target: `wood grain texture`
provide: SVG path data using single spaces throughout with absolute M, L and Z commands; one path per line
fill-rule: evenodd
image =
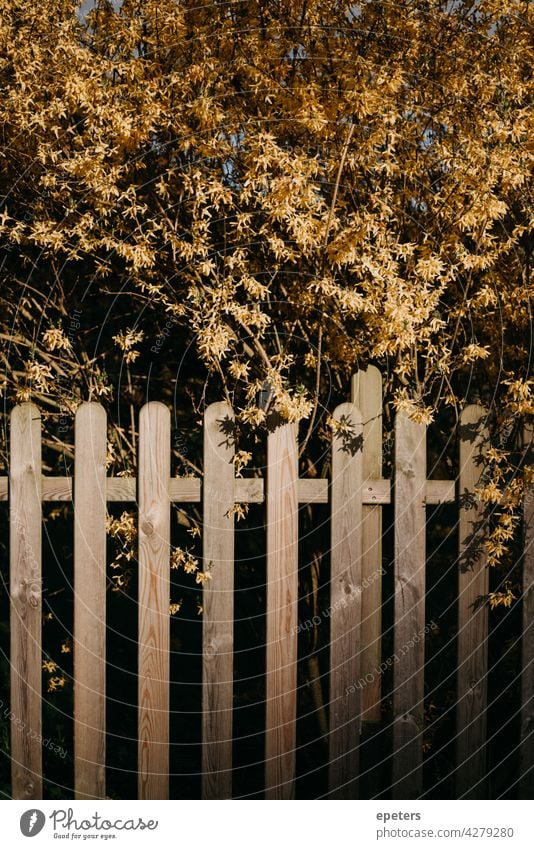
M 42 578 L 41 555 L 42 516 L 41 501 L 41 424 L 39 410 L 29 402 L 14 408 L 11 414 L 10 442 L 10 580 L 11 724 L 11 748 L 12 794 L 14 799 L 27 800 L 41 799 L 43 794 L 41 737 L 42 733 L 41 709 L 42 645 L 41 637 L 42 615 Z
M 267 622 L 266 673 L 266 754 L 265 777 L 267 799 L 294 799 L 296 731 L 298 557 L 298 471 L 297 432 L 295 424 L 284 424 L 269 432 L 267 452 Z
M 264 501 L 264 482 L 262 478 L 237 478 L 234 482 L 234 502 L 261 503 Z
M 201 483 L 200 479 L 191 477 L 192 478 L 171 478 L 169 484 L 169 496 L 171 501 L 176 502 L 200 502 L 201 498 Z
M 357 687 L 361 674 L 362 559 L 362 504 L 361 500 L 362 468 L 361 442 L 363 433 L 362 415 L 355 405 L 348 403 L 337 406 L 333 416 L 336 421 L 346 420 L 351 426 L 351 441 L 338 432 L 332 439 L 331 527 L 330 673 L 329 733 L 329 797 L 337 799 L 358 799 L 359 750 L 361 718 L 361 688 Z
M 137 499 L 137 482 L 135 478 L 129 477 L 115 477 L 113 478 L 108 478 L 106 482 L 106 495 L 107 501 L 114 502 L 135 502 Z
M 523 624 L 522 647 L 522 690 L 521 731 L 520 795 L 522 799 L 534 799 L 534 793 L 534 488 L 532 485 L 525 493 L 523 505 L 523 540 L 524 544 L 523 563 Z M 524 438 L 525 462 L 531 466 L 534 462 L 534 428 L 525 428 Z
M 233 436 L 228 432 L 234 421 L 233 411 L 226 402 L 211 404 L 205 411 L 204 425 L 203 542 L 203 569 L 212 576 L 203 588 L 203 678 L 202 701 L 202 796 L 206 799 L 227 799 L 232 797 L 232 728 L 233 706 L 233 632 L 234 610 L 234 519 L 229 513 L 234 504 L 234 471 L 233 458 L 235 451 Z
M 201 501 L 201 484 L 199 478 L 169 478 L 169 497 L 172 502 L 182 502 L 197 503 Z M 322 478 L 309 479 L 303 478 L 298 481 L 298 503 L 329 503 L 329 480 Z M 73 496 L 72 479 L 68 477 L 42 476 L 42 501 L 71 501 Z M 234 484 L 234 498 L 236 502 L 262 503 L 264 499 L 264 483 L 262 478 L 237 478 Z M 136 480 L 132 478 L 123 478 L 109 477 L 106 482 L 107 502 L 136 502 Z M 391 485 L 389 480 L 366 480 L 362 487 L 362 504 L 367 505 L 391 504 Z M 455 502 L 455 481 L 428 480 L 426 486 L 426 501 L 427 505 Z M 8 477 L 0 477 L 0 501 L 8 500 Z
M 200 502 L 200 479 L 192 477 L 190 478 L 170 478 L 168 482 L 168 487 L 169 499 L 174 502 Z M 120 478 L 116 477 L 107 479 L 107 501 L 136 501 L 136 480 L 133 478 Z
M 56 502 L 61 501 L 73 502 L 73 481 L 71 477 L 47 476 L 42 476 L 42 500 Z
M 394 639 L 393 746 L 393 798 L 404 799 L 418 798 L 422 791 L 422 739 L 424 712 L 424 648 L 425 624 L 425 558 L 426 429 L 424 425 L 412 422 L 404 413 L 398 413 L 395 424 L 395 521 L 394 537 L 395 563 Z
M 454 480 L 450 481 L 444 480 L 427 480 L 426 485 L 426 505 L 436 505 L 446 503 L 454 503 L 456 500 L 456 483 Z
M 381 676 L 376 674 L 381 662 L 382 604 L 382 512 L 379 505 L 367 505 L 363 508 L 362 541 L 362 577 L 363 581 L 361 639 L 362 643 L 361 666 L 361 676 L 372 676 L 372 680 L 363 690 L 361 695 L 364 721 L 380 722 L 381 716 Z M 363 477 L 368 480 L 380 480 L 382 476 L 382 375 L 376 367 L 370 365 L 366 371 L 359 371 L 352 377 L 351 398 L 361 412 L 363 424 Z
M 106 670 L 106 479 L 107 425 L 105 409 L 99 403 L 84 403 L 76 410 L 75 425 L 74 567 L 74 748 L 75 798 L 80 799 L 103 799 L 106 795 L 105 784 Z
M 138 795 L 140 799 L 167 799 L 169 790 L 169 663 L 170 623 L 169 612 L 170 590 L 170 507 L 168 488 L 170 472 L 170 412 L 164 405 L 158 402 L 151 402 L 143 407 L 140 414 L 138 487 L 139 515 L 139 687 Z
M 297 495 L 299 503 L 304 503 L 308 504 L 315 503 L 328 503 L 329 499 L 329 483 L 328 479 L 307 479 L 303 478 L 298 480 L 297 485 Z
M 486 736 L 488 624 L 488 612 L 486 603 L 478 604 L 482 596 L 486 596 L 489 590 L 489 579 L 483 543 L 485 529 L 483 506 L 476 499 L 474 492 L 484 468 L 483 449 L 489 434 L 483 424 L 485 410 L 478 405 L 469 405 L 462 411 L 460 423 L 460 462 L 459 485 L 460 491 L 459 536 L 458 624 L 457 705 L 457 724 L 456 753 L 457 759 L 456 792 L 457 798 L 475 799 L 486 798 L 486 761 L 485 740 Z

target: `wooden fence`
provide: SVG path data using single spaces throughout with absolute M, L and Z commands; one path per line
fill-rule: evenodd
M 231 440 L 221 435 L 221 421 L 231 422 L 234 413 L 226 403 L 211 404 L 204 416 L 204 479 L 171 477 L 170 412 L 162 403 L 148 403 L 140 412 L 138 478 L 106 478 L 106 414 L 98 403 L 82 403 L 75 416 L 75 478 L 42 476 L 40 411 L 29 402 L 14 408 L 11 418 L 9 478 L 0 478 L 0 498 L 10 502 L 11 712 L 12 795 L 18 799 L 42 799 L 41 704 L 41 517 L 43 501 L 74 501 L 74 720 L 75 794 L 78 799 L 106 798 L 106 503 L 116 501 L 138 503 L 139 616 L 138 621 L 138 795 L 144 799 L 166 799 L 169 793 L 170 531 L 171 502 L 203 502 L 203 558 L 213 577 L 203 588 L 202 781 L 204 799 L 232 797 L 234 565 L 234 525 L 230 512 L 235 502 L 266 502 L 267 584 L 265 798 L 293 799 L 295 790 L 297 694 L 298 504 L 330 503 L 331 539 L 329 718 L 329 798 L 357 798 L 361 723 L 380 719 L 382 506 L 393 502 L 395 570 L 392 797 L 416 798 L 422 794 L 424 686 L 425 580 L 425 505 L 459 501 L 456 795 L 462 798 L 485 797 L 488 609 L 473 603 L 489 591 L 485 557 L 465 558 L 482 513 L 472 494 L 481 473 L 480 452 L 484 444 L 484 409 L 470 405 L 462 412 L 459 480 L 426 480 L 426 427 L 398 414 L 395 425 L 394 482 L 382 478 L 381 375 L 373 367 L 353 377 L 352 402 L 337 407 L 333 418 L 351 422 L 350 439 L 343 428 L 332 435 L 332 479 L 299 479 L 296 428 L 291 423 L 274 428 L 268 435 L 266 478 L 235 478 Z M 522 768 L 526 798 L 532 796 L 534 755 L 533 629 L 534 614 L 533 497 L 525 501 L 522 692 Z

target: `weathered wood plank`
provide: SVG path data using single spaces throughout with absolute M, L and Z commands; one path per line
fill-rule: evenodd
M 264 481 L 260 478 L 237 478 L 234 482 L 234 502 L 262 503 L 264 500 Z
M 201 484 L 199 478 L 169 478 L 169 497 L 172 502 L 182 502 L 199 503 L 201 499 Z M 298 503 L 328 503 L 329 499 L 328 479 L 307 479 L 303 478 L 298 481 Z M 42 476 L 42 501 L 72 501 L 72 479 L 68 477 Z M 234 483 L 234 502 L 262 503 L 264 499 L 264 487 L 262 478 L 237 478 Z M 110 502 L 136 502 L 136 479 L 111 477 L 106 480 L 106 500 Z M 367 505 L 379 505 L 391 503 L 390 488 L 390 480 L 365 480 L 362 485 L 362 504 Z M 428 480 L 426 488 L 426 504 L 431 505 L 455 501 L 455 481 Z M 0 477 L 0 501 L 8 499 L 8 477 Z
M 68 477 L 52 476 L 42 476 L 41 481 L 41 501 L 72 501 L 72 478 Z M 0 477 L 0 501 L 8 500 L 8 477 Z
M 171 478 L 169 486 L 169 496 L 171 501 L 176 502 L 201 502 L 201 483 L 199 478 Z
M 426 502 L 427 506 L 432 505 L 436 505 L 444 503 L 452 503 L 456 501 L 456 481 L 427 480 L 426 485 Z
M 231 407 L 225 402 L 211 404 L 205 412 L 204 423 L 203 543 L 203 569 L 212 576 L 203 588 L 203 670 L 202 735 L 202 796 L 206 799 L 227 799 L 232 797 L 232 747 L 233 679 L 234 564 L 234 520 L 230 512 L 234 505 L 234 471 L 233 458 L 235 451 L 233 437 L 221 429 L 221 422 L 233 423 L 234 417 Z
M 362 486 L 362 504 L 365 505 L 375 507 L 379 505 L 387 504 L 391 504 L 391 484 L 389 480 L 380 480 L 368 479 L 363 481 Z M 362 556 L 364 556 L 366 550 L 364 547 Z M 369 515 L 376 515 L 373 510 Z M 365 436 L 363 444 L 365 447 Z M 363 521 L 365 525 L 365 520 L 361 520 Z
M 200 479 L 191 477 L 192 478 L 170 478 L 168 484 L 169 499 L 173 502 L 200 502 Z M 107 479 L 107 501 L 136 501 L 136 482 L 134 478 L 120 478 L 116 477 Z
M 170 506 L 168 487 L 170 472 L 170 411 L 160 402 L 151 402 L 143 407 L 140 414 L 139 457 L 139 689 L 138 793 L 140 799 L 167 799 L 169 790 L 169 655 L 170 631 L 169 605 L 170 595 Z
M 137 499 L 137 482 L 135 478 L 123 477 L 106 478 L 106 497 L 108 502 L 135 502 Z
M 42 501 L 65 501 L 72 502 L 73 498 L 73 482 L 72 478 L 68 477 L 42 476 Z
M 363 720 L 379 722 L 381 718 L 381 676 L 375 673 L 381 662 L 381 642 L 382 624 L 381 620 L 382 600 L 382 512 L 377 503 L 372 506 L 368 504 L 363 507 L 362 544 L 362 612 L 361 635 L 362 648 L 361 661 L 361 676 L 372 676 L 371 683 L 363 689 L 362 696 Z M 363 426 L 363 476 L 366 481 L 382 479 L 382 375 L 376 367 L 370 365 L 366 371 L 359 371 L 353 375 L 351 388 L 352 400 L 361 411 Z
M 42 656 L 41 626 L 42 622 L 42 578 L 41 555 L 42 514 L 41 503 L 41 425 L 39 409 L 30 403 L 26 403 L 14 408 L 11 414 L 10 444 L 10 572 L 11 714 L 11 761 L 13 798 L 23 800 L 41 799 L 43 794 L 42 779 L 42 753 L 40 741 L 42 737 L 41 700 Z
M 520 791 L 521 799 L 534 799 L 534 486 L 530 485 L 525 494 L 523 504 L 523 623 L 522 648 L 522 690 L 520 766 Z M 524 442 L 525 462 L 529 465 L 534 465 L 534 428 L 530 426 L 524 429 Z
M 485 603 L 479 604 L 480 598 L 487 595 L 489 588 L 487 561 L 483 548 L 484 520 L 483 505 L 477 501 L 473 493 L 483 471 L 483 448 L 489 434 L 484 426 L 485 410 L 478 405 L 469 405 L 462 411 L 460 425 L 460 463 L 459 486 L 460 491 L 459 534 L 458 624 L 457 705 L 457 759 L 456 792 L 457 798 L 486 798 L 486 735 L 488 624 L 488 609 Z
M 298 502 L 307 504 L 318 503 L 328 503 L 329 499 L 329 483 L 328 479 L 308 479 L 300 478 L 297 483 L 297 494 Z
M 74 708 L 75 795 L 77 799 L 102 799 L 106 797 L 105 781 L 106 671 L 106 453 L 107 449 L 106 416 L 104 408 L 99 403 L 86 403 L 77 408 L 75 419 L 75 488 L 74 513 Z
M 425 517 L 426 463 L 426 427 L 410 420 L 406 414 L 398 413 L 395 424 L 395 527 L 394 531 L 395 565 L 393 733 L 393 798 L 407 799 L 418 798 L 422 791 L 422 739 L 424 712 L 424 639 L 425 617 Z
M 200 479 L 192 477 L 190 478 L 170 478 L 168 484 L 169 499 L 173 502 L 187 502 L 198 503 L 201 499 L 200 494 L 201 488 Z M 136 482 L 134 478 L 120 478 L 116 477 L 107 479 L 107 500 L 112 501 L 121 502 L 136 501 Z
M 361 500 L 362 460 L 361 444 L 363 433 L 361 413 L 354 404 L 346 403 L 337 407 L 333 415 L 336 421 L 345 420 L 351 427 L 350 439 L 343 433 L 334 434 L 332 441 L 331 526 L 330 689 L 329 716 L 330 731 L 329 740 L 329 797 L 337 799 L 358 799 L 359 750 L 361 717 L 361 690 L 358 686 L 361 673 L 362 557 L 362 504 Z
M 266 765 L 265 774 L 267 799 L 294 799 L 296 731 L 298 556 L 298 457 L 295 424 L 286 424 L 274 428 L 268 435 L 267 462 L 267 623 L 266 680 Z

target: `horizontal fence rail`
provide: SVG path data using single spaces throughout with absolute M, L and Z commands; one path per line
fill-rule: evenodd
M 234 476 L 233 410 L 225 401 L 209 406 L 204 417 L 204 477 L 171 477 L 170 413 L 164 405 L 152 402 L 141 408 L 137 478 L 106 478 L 106 411 L 97 403 L 82 403 L 75 416 L 75 464 L 73 477 L 42 476 L 40 412 L 32 403 L 20 404 L 11 413 L 9 478 L 0 478 L 0 500 L 10 500 L 11 712 L 12 795 L 17 799 L 40 799 L 43 793 L 41 663 L 42 578 L 41 542 L 43 502 L 74 501 L 74 791 L 77 799 L 106 798 L 106 503 L 133 502 L 138 506 L 138 796 L 143 800 L 169 797 L 170 636 L 170 585 L 171 503 L 180 501 L 203 504 L 203 568 L 212 576 L 203 589 L 202 724 L 202 798 L 232 798 L 232 753 L 234 698 L 234 503 L 265 504 L 267 557 L 265 743 L 265 796 L 274 799 L 292 799 L 296 795 L 299 529 L 299 504 L 330 505 L 330 628 L 328 686 L 328 798 L 358 799 L 362 769 L 361 734 L 364 723 L 378 723 L 381 717 L 382 619 L 382 506 L 394 504 L 394 546 L 393 751 L 391 785 L 394 798 L 419 798 L 423 793 L 426 597 L 425 508 L 449 502 L 458 505 L 458 600 L 456 742 L 456 790 L 458 798 L 476 798 L 485 794 L 488 654 L 488 608 L 475 602 L 488 593 L 488 573 L 480 542 L 484 521 L 475 490 L 484 467 L 485 409 L 475 405 L 464 408 L 460 426 L 460 473 L 458 481 L 427 480 L 426 427 L 399 413 L 395 426 L 394 480 L 382 479 L 381 378 L 372 367 L 353 378 L 351 401 L 335 409 L 330 479 L 299 479 L 296 425 L 273 422 L 267 438 L 266 479 Z M 533 499 L 531 491 L 525 498 L 522 714 L 522 793 L 532 789 L 534 752 L 532 600 L 533 596 Z

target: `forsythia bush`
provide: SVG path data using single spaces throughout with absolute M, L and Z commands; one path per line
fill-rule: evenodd
M 179 398 L 199 408 L 203 374 L 232 402 L 242 426 L 262 426 L 266 412 L 257 395 L 268 383 L 271 407 L 287 420 L 316 420 L 327 381 L 342 385 L 355 368 L 372 361 L 384 370 L 389 403 L 428 423 L 442 407 L 458 412 L 464 400 L 480 400 L 490 408 L 496 441 L 491 480 L 484 482 L 484 498 L 493 504 L 513 478 L 491 553 L 497 559 L 513 527 L 526 476 L 516 474 L 518 441 L 533 406 L 531 363 L 532 235 L 532 5 L 522 0 L 364 2 L 357 4 L 332 0 L 245 0 L 202 4 L 181 0 L 95 2 L 4 0 L 0 12 L 0 206 L 2 390 L 10 403 L 33 398 L 45 411 L 50 456 L 64 441 L 79 399 L 102 400 L 113 415 L 109 466 L 125 468 L 136 439 L 133 410 L 155 392 L 172 400 L 175 377 Z

